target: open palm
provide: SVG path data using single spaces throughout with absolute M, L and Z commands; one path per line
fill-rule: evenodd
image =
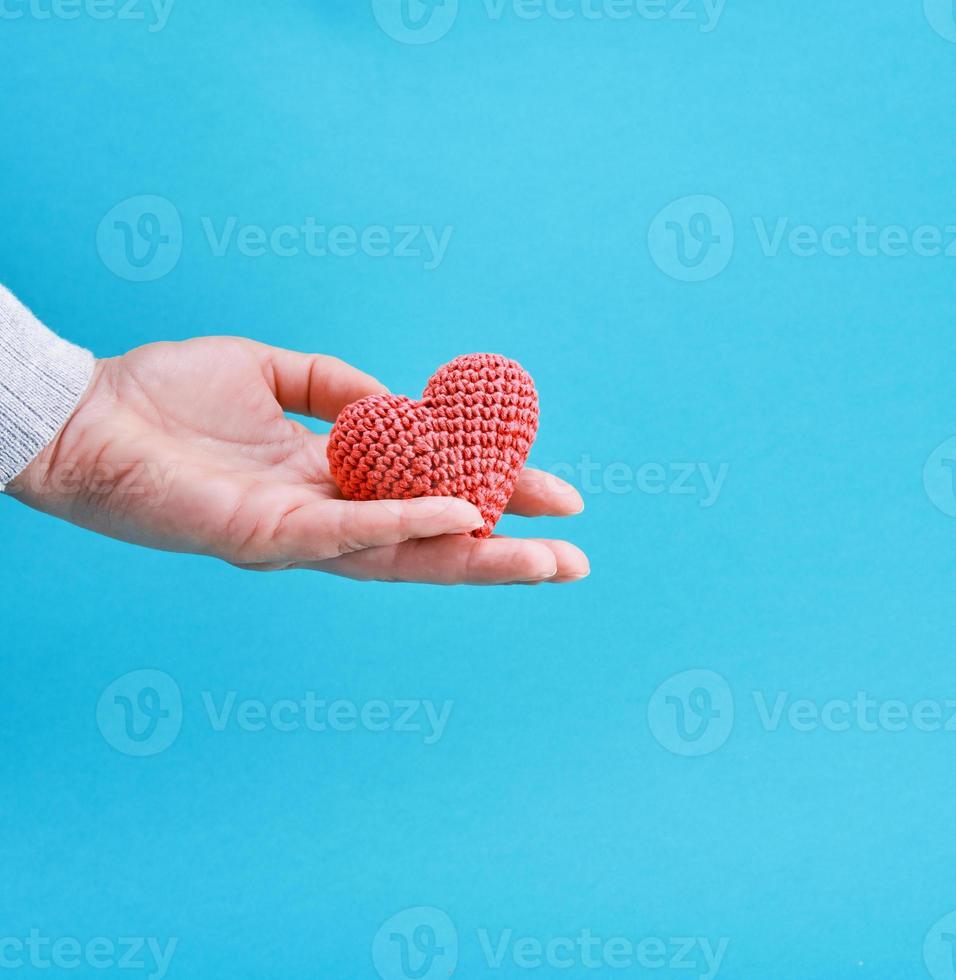
M 482 525 L 479 510 L 464 500 L 435 497 L 404 501 L 345 502 L 330 475 L 326 457 L 326 439 L 284 414 L 289 412 L 332 421 L 348 402 L 386 390 L 376 380 L 335 358 L 297 353 L 234 337 L 205 337 L 178 343 L 152 344 L 97 363 L 93 380 L 73 415 L 51 445 L 15 480 L 11 490 L 31 505 L 110 536 L 166 550 L 213 555 L 242 567 L 263 570 L 308 568 L 364 579 L 480 584 L 575 580 L 589 572 L 585 556 L 568 542 L 503 538 L 475 539 L 465 533 Z M 567 515 L 579 512 L 582 500 L 571 486 L 541 471 L 524 470 L 508 511 L 528 516 Z

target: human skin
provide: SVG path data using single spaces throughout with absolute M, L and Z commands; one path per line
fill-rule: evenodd
M 238 337 L 203 337 L 182 342 L 149 344 L 119 357 L 97 361 L 91 383 L 71 417 L 48 447 L 12 482 L 7 491 L 32 507 L 111 537 L 162 550 L 209 555 L 251 570 L 312 569 L 359 579 L 449 584 L 564 583 L 587 576 L 588 560 L 578 548 L 564 541 L 500 537 L 476 539 L 466 533 L 484 523 L 476 507 L 458 498 L 430 497 L 404 501 L 346 502 L 332 479 L 326 457 L 327 436 L 314 433 L 285 412 L 332 421 L 348 402 L 388 390 L 372 377 L 335 358 L 283 350 Z M 528 516 L 569 516 L 583 510 L 582 498 L 570 485 L 541 471 L 524 469 L 507 512 Z

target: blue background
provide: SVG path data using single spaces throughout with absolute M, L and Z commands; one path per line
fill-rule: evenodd
M 162 32 L 134 20 L 0 19 L 2 224 L 0 278 L 54 328 L 105 357 L 148 341 L 223 332 L 339 355 L 413 395 L 436 366 L 467 350 L 498 350 L 522 360 L 538 382 L 544 416 L 532 461 L 541 467 L 691 462 L 730 466 L 719 500 L 704 508 L 701 495 L 592 487 L 580 519 L 537 522 L 533 533 L 566 534 L 590 554 L 592 578 L 566 588 L 448 589 L 362 585 L 312 574 L 249 575 L 205 559 L 148 552 L 76 530 L 6 500 L 0 508 L 3 661 L 0 700 L 0 936 L 178 936 L 170 977 L 373 977 L 372 940 L 384 920 L 411 905 L 441 908 L 458 928 L 460 976 L 581 975 L 582 971 L 489 969 L 475 930 L 537 936 L 728 937 L 722 977 L 924 977 L 923 940 L 935 921 L 956 908 L 955 732 L 765 729 L 752 692 L 812 698 L 956 699 L 952 636 L 956 525 L 925 492 L 922 469 L 933 448 L 956 433 L 954 258 L 764 255 L 752 221 L 920 226 L 956 224 L 954 150 L 956 47 L 931 27 L 918 0 L 820 6 L 729 0 L 714 31 L 693 20 L 492 17 L 468 0 L 445 38 L 416 47 L 390 38 L 362 2 L 178 0 Z M 454 699 L 452 718 L 437 745 L 410 734 L 213 731 L 201 692 L 271 701 L 312 691 L 331 699 Z M 455 226 L 446 260 L 432 272 L 412 258 L 211 255 L 200 221 L 295 225 L 311 214 L 320 223 Z M 114 750 L 96 727 L 97 699 L 114 678 L 144 666 L 168 672 L 183 693 L 182 733 L 164 753 L 139 759 Z M 661 272 L 647 248 L 648 223 L 670 201 L 693 193 L 718 197 L 732 213 L 737 237 L 728 267 L 704 283 L 681 282 Z M 97 254 L 96 226 L 115 204 L 141 193 L 168 198 L 183 218 L 183 257 L 157 282 L 125 282 Z M 726 677 L 737 710 L 727 743 L 698 759 L 672 753 L 652 735 L 646 707 L 658 684 L 691 667 Z M 588 971 L 588 975 L 697 976 L 700 970 Z M 530 534 L 528 523 L 508 518 L 506 531 Z

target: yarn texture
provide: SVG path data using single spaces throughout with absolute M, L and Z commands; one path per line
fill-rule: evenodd
M 344 497 L 351 500 L 404 499 L 425 496 L 456 496 L 474 503 L 486 521 L 472 536 L 489 537 L 510 499 L 537 432 L 539 416 L 538 398 L 531 376 L 516 362 L 497 354 L 475 353 L 455 358 L 432 375 L 420 401 L 393 394 L 369 396 L 343 408 L 329 437 L 327 452 L 331 473 Z

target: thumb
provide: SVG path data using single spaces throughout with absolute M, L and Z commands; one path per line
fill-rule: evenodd
M 333 422 L 344 406 L 369 395 L 386 393 L 388 389 L 373 377 L 337 358 L 328 355 L 303 353 L 256 343 L 256 347 L 266 379 L 283 410 Z
M 466 533 L 483 526 L 484 520 L 478 509 L 465 500 L 452 497 L 423 497 L 404 500 L 353 501 L 319 500 L 291 510 L 282 519 L 268 549 L 270 554 L 257 560 L 289 562 L 321 561 L 369 548 L 395 545 L 414 539 Z

